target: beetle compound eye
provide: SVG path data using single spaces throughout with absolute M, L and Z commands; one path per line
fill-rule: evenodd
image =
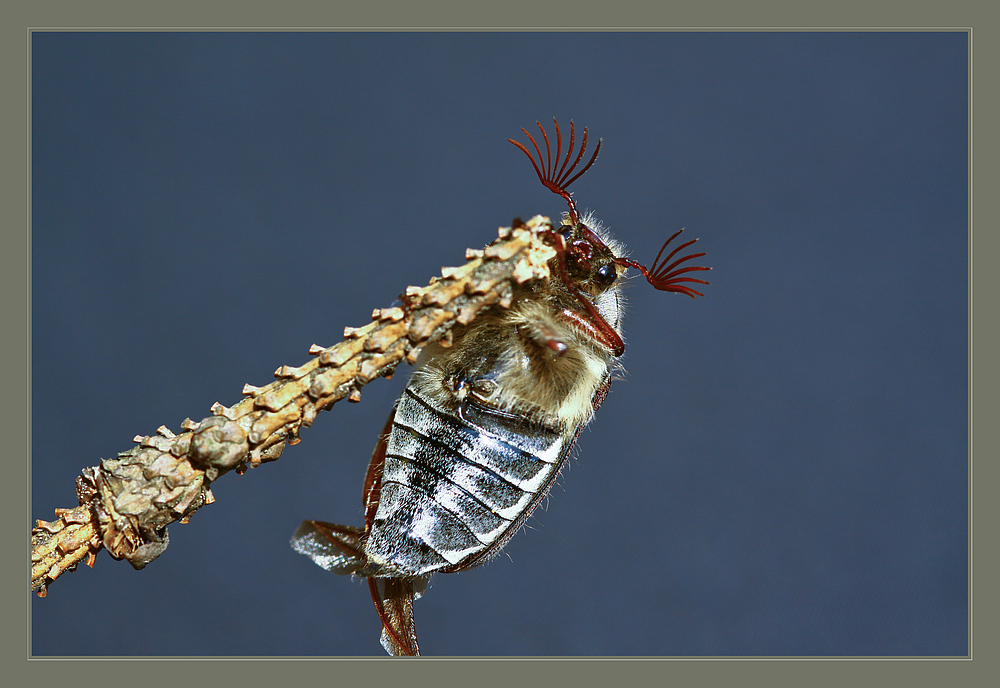
M 593 278 L 595 283 L 602 288 L 608 288 L 617 278 L 617 272 L 613 263 L 609 263 L 604 265 L 596 271 Z

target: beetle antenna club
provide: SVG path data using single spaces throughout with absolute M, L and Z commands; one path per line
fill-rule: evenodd
M 692 288 L 680 283 L 689 282 L 708 285 L 709 282 L 691 277 L 681 277 L 680 275 L 691 272 L 712 270 L 708 267 L 698 266 L 688 266 L 680 267 L 683 262 L 707 255 L 703 252 L 686 255 L 670 263 L 675 255 L 685 248 L 695 243 L 698 239 L 693 239 L 676 247 L 660 262 L 663 252 L 670 243 L 684 231 L 681 229 L 671 236 L 662 246 L 650 268 L 644 266 L 636 262 L 623 258 L 619 258 L 614 262 L 639 270 L 653 287 L 660 290 L 687 294 L 693 298 L 704 295 Z
M 527 147 L 511 138 L 507 140 L 526 154 L 531 162 L 539 179 L 545 187 L 565 199 L 569 206 L 571 223 L 575 225 L 580 219 L 571 194 L 567 190 L 570 184 L 586 172 L 596 160 L 603 140 L 599 139 L 596 147 L 589 161 L 578 173 L 569 177 L 582 159 L 587 147 L 588 129 L 584 128 L 580 151 L 570 167 L 566 169 L 573 151 L 575 139 L 575 128 L 571 120 L 570 140 L 566 156 L 558 170 L 556 170 L 561 154 L 561 133 L 558 122 L 554 119 L 557 142 L 557 149 L 554 165 L 552 159 L 550 144 L 547 134 L 540 122 L 536 121 L 546 145 L 546 154 L 544 162 L 539 145 L 534 138 L 526 129 L 522 128 L 522 132 L 526 135 L 533 145 L 538 156 L 537 163 Z

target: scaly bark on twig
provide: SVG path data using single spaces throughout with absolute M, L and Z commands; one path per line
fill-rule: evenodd
M 76 482 L 80 507 L 57 510 L 54 522 L 38 520 L 32 532 L 32 589 L 44 597 L 51 582 L 86 559 L 90 566 L 101 548 L 140 569 L 161 554 L 168 544 L 167 526 L 175 521 L 186 522 L 197 509 L 214 501 L 209 485 L 231 469 L 241 474 L 247 469 L 278 458 L 287 443 L 298 443 L 300 430 L 312 424 L 318 412 L 329 409 L 338 400 L 360 401 L 360 387 L 377 377 L 389 377 L 401 360 L 414 363 L 423 347 L 434 342 L 450 343 L 452 326 L 467 324 L 489 307 L 509 307 L 514 285 L 549 279 L 549 262 L 556 252 L 543 241 L 540 231 L 550 228 L 548 217 L 536 216 L 526 224 L 499 230 L 499 238 L 483 250 L 467 250 L 465 266 L 442 269 L 441 278 L 433 278 L 427 287 L 409 287 L 401 297 L 402 306 L 374 310 L 372 322 L 360 328 L 345 328 L 344 340 L 328 348 L 313 345 L 308 352 L 316 357 L 299 367 L 282 366 L 275 373 L 277 380 L 263 387 L 244 386 L 244 399 L 230 407 L 215 403 L 211 408 L 212 415 L 200 421 L 185 420 L 179 435 L 162 426 L 155 436 L 135 436 L 136 447 L 84 470 Z

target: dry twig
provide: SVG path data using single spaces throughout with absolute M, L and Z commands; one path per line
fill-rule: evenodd
M 214 501 L 209 485 L 231 469 L 239 473 L 278 458 L 287 443 L 298 443 L 300 430 L 312 424 L 317 414 L 342 399 L 359 402 L 361 386 L 376 378 L 390 376 L 400 361 L 415 362 L 423 346 L 438 341 L 448 345 L 452 327 L 469 323 L 480 313 L 493 306 L 510 307 L 514 286 L 549 279 L 548 261 L 556 254 L 541 238 L 540 231 L 550 227 L 548 218 L 537 216 L 524 225 L 500 229 L 499 238 L 483 250 L 467 250 L 465 266 L 445 269 L 425 287 L 409 287 L 401 297 L 402 306 L 374 310 L 372 322 L 362 328 L 345 328 L 344 340 L 326 349 L 314 344 L 308 352 L 316 357 L 299 367 L 282 366 L 275 373 L 277 380 L 263 387 L 244 385 L 244 399 L 230 407 L 215 403 L 211 408 L 212 415 L 199 422 L 185 420 L 179 435 L 161 425 L 155 436 L 135 436 L 136 447 L 84 470 L 76 482 L 80 506 L 74 509 L 57 509 L 54 522 L 38 520 L 32 532 L 32 590 L 45 597 L 49 583 L 84 560 L 92 567 L 97 552 L 104 548 L 116 559 L 126 559 L 138 570 L 161 554 L 168 544 L 167 526 L 175 521 L 186 522 L 197 509 Z

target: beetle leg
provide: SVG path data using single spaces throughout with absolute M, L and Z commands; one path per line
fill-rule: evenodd
M 604 319 L 590 302 L 583 296 L 579 294 L 574 294 L 587 311 L 587 316 L 568 308 L 561 309 L 560 316 L 606 347 L 614 357 L 620 357 L 624 351 L 624 343 L 618 334 Z
M 402 578 L 369 578 L 369 586 L 376 609 L 383 624 L 381 643 L 388 654 L 395 656 L 420 656 L 413 616 L 412 602 L 420 596 L 430 577 L 428 574 L 414 579 Z
M 399 578 L 369 577 L 368 584 L 375 607 L 383 626 L 381 643 L 386 652 L 394 656 L 415 656 L 420 654 L 414 623 L 412 604 L 422 594 L 430 575 L 411 579 Z M 395 408 L 390 414 L 377 443 L 368 468 L 364 485 L 365 531 L 370 529 L 377 513 L 388 440 L 395 417 Z
M 392 430 L 395 414 L 395 407 L 390 414 L 379 438 L 375 448 L 367 470 L 363 491 L 363 502 L 365 509 L 365 527 L 366 531 L 371 528 L 378 506 L 381 488 L 381 484 L 388 439 Z
M 388 653 L 395 656 L 412 656 L 420 654 L 415 630 L 412 603 L 421 596 L 430 578 L 430 574 L 411 578 L 373 577 L 375 566 L 368 566 L 368 558 L 363 549 L 364 536 L 371 528 L 378 506 L 388 440 L 396 414 L 394 409 L 386 423 L 377 443 L 367 470 L 363 493 L 366 516 L 365 528 L 339 525 L 320 521 L 304 521 L 292 536 L 291 545 L 297 551 L 308 556 L 325 569 L 341 574 L 355 574 L 368 577 L 369 589 L 383 627 L 381 643 Z
M 363 497 L 366 513 L 365 529 L 311 520 L 303 521 L 292 537 L 291 545 L 297 552 L 307 555 L 323 568 L 340 574 L 357 573 L 364 576 L 367 557 L 363 552 L 361 540 L 365 531 L 370 527 L 377 509 L 388 436 L 391 431 L 395 410 L 390 415 L 376 445 L 367 471 L 363 492 Z
M 343 574 L 355 573 L 365 565 L 367 559 L 361 550 L 360 539 L 363 532 L 362 528 L 334 524 L 320 521 L 307 520 L 302 522 L 291 538 L 290 544 L 294 550 L 311 558 L 316 564 L 334 573 Z
M 568 345 L 562 340 L 558 334 L 549 323 L 537 317 L 522 330 L 530 339 L 540 346 L 549 349 L 554 355 L 561 356 L 568 350 Z

